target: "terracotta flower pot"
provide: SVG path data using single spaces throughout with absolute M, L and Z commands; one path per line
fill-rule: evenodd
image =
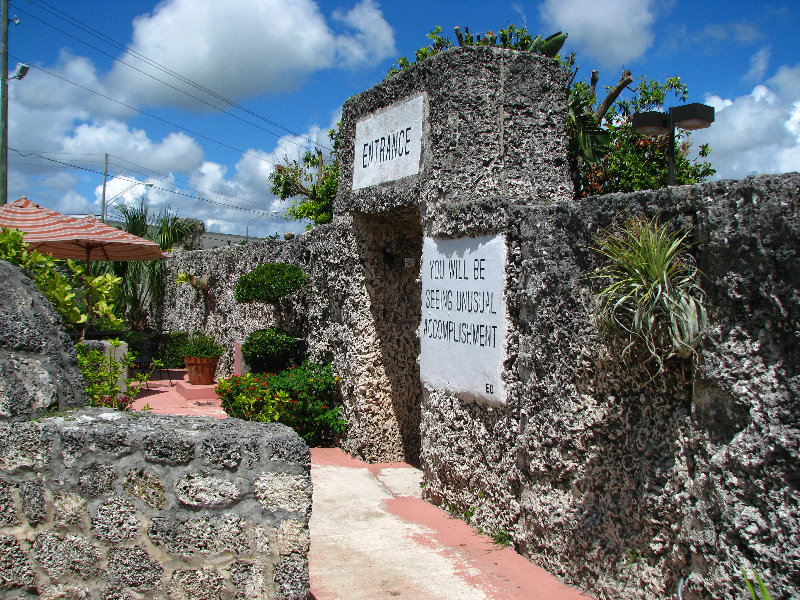
M 186 365 L 189 383 L 193 385 L 208 385 L 214 383 L 214 377 L 218 360 L 218 357 L 207 358 L 193 357 L 183 357 Z

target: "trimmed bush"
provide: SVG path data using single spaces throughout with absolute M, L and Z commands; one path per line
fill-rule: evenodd
M 242 346 L 242 354 L 249 363 L 251 371 L 258 372 L 274 372 L 286 369 L 297 354 L 298 340 L 277 328 L 269 328 L 252 332 Z
M 268 263 L 257 267 L 250 272 L 240 277 L 235 288 L 235 300 L 240 303 L 253 302 L 261 302 L 275 305 L 279 299 L 289 295 L 302 288 L 305 282 L 306 276 L 299 267 L 283 263 Z
M 211 336 L 201 333 L 194 333 L 181 348 L 182 357 L 211 358 L 217 358 L 224 353 L 224 348 L 215 341 Z

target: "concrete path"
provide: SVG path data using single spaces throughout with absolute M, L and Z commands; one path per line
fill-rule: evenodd
M 433 600 L 590 600 L 590 596 L 568 586 L 508 548 L 495 545 L 490 538 L 421 499 L 421 471 L 405 463 L 368 464 L 352 458 L 338 449 L 314 448 L 312 452 L 312 479 L 314 488 L 310 555 L 311 589 L 314 600 L 379 600 L 386 599 Z
M 156 370 L 147 385 L 142 387 L 141 392 L 132 405 L 133 410 L 148 410 L 156 414 L 176 414 L 196 416 L 209 416 L 220 419 L 227 418 L 227 415 L 221 407 L 221 403 L 216 397 L 204 398 L 207 394 L 195 394 L 196 398 L 186 398 L 178 392 L 177 385 L 181 381 L 183 388 L 197 388 L 201 391 L 211 389 L 213 394 L 213 386 L 192 386 L 185 380 L 186 374 L 186 369 L 171 369 L 162 371 Z
M 370 464 L 354 459 L 338 449 L 314 448 L 312 454 L 313 505 L 311 524 L 311 548 L 309 557 L 312 600 L 591 600 L 590 596 L 568 586 L 508 548 L 495 545 L 489 537 L 480 534 L 466 524 L 421 499 L 421 471 L 405 463 Z M 183 381 L 184 370 L 173 371 L 153 379 L 133 405 L 136 410 L 147 408 L 156 413 L 227 418 L 217 399 L 188 399 L 176 391 L 175 381 Z

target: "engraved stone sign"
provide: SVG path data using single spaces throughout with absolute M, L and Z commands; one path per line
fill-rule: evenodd
M 423 244 L 422 265 L 422 301 L 420 374 L 423 385 L 431 389 L 445 389 L 463 396 L 505 404 L 506 391 L 501 378 L 506 352 L 507 322 L 504 296 L 505 288 L 506 246 L 503 235 L 448 240 L 425 237 Z
M 356 123 L 352 190 L 360 189 L 417 174 L 420 169 L 424 104 L 424 95 L 420 94 L 408 100 L 403 101 L 362 119 Z

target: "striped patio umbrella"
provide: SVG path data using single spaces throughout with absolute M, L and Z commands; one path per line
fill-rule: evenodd
M 103 223 L 91 217 L 79 218 L 71 217 L 43 207 L 23 197 L 0 207 L 0 227 L 15 228 L 25 233 L 24 239 L 29 245 L 29 249 L 34 249 L 60 259 L 66 259 L 110 261 L 133 261 L 157 259 L 166 257 L 157 244 Z

